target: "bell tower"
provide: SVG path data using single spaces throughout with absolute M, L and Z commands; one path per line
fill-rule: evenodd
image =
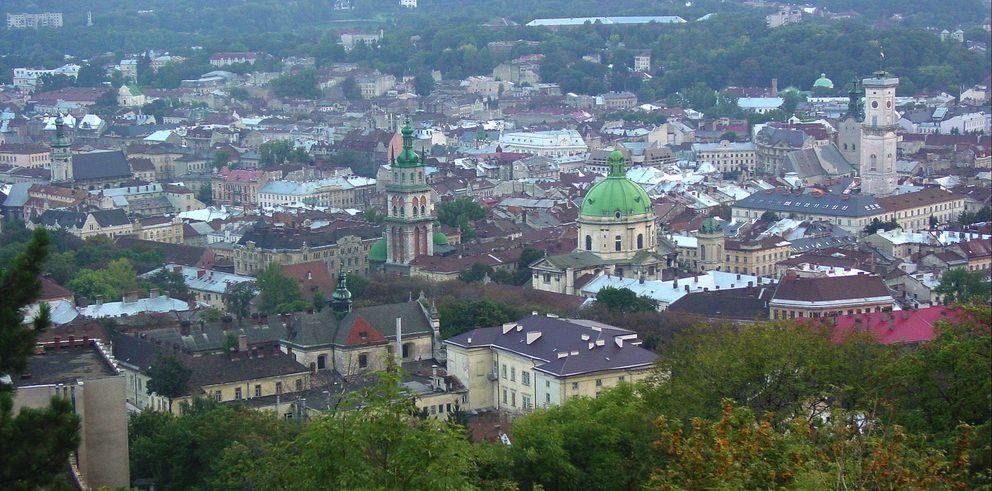
M 70 145 L 70 141 L 65 132 L 65 123 L 60 113 L 55 120 L 55 135 L 50 144 L 51 148 L 50 154 L 51 166 L 52 183 L 70 183 L 73 181 L 72 156 Z
M 407 266 L 417 256 L 433 254 L 434 216 L 435 211 L 431 190 L 427 184 L 422 158 L 413 150 L 413 129 L 408 117 L 401 130 L 403 143 L 401 153 L 391 160 L 390 181 L 386 186 L 386 217 L 384 221 L 384 234 L 386 242 L 386 266 Z
M 862 125 L 861 147 L 859 159 L 862 193 L 883 196 L 892 193 L 897 183 L 895 164 L 896 164 L 897 136 L 896 132 L 898 116 L 895 110 L 895 94 L 899 79 L 883 71 L 877 71 L 869 78 L 863 80 L 865 96 L 864 119 Z

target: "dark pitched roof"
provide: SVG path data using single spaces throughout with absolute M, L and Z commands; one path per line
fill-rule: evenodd
M 908 209 L 939 203 L 943 203 L 957 199 L 961 199 L 963 197 L 956 194 L 938 187 L 933 187 L 919 191 L 878 198 L 878 204 L 888 211 L 892 211 Z
M 108 152 L 96 152 L 75 154 L 72 159 L 73 177 L 76 181 L 85 180 L 114 179 L 126 177 L 131 177 L 131 170 L 123 151 L 110 151 Z
M 51 228 L 81 228 L 85 222 L 87 214 L 82 212 L 59 209 L 46 209 L 37 217 L 31 220 L 36 223 Z
M 190 358 L 183 360 L 192 372 L 189 382 L 190 389 L 200 389 L 204 386 L 242 381 L 246 381 L 285 375 L 307 373 L 307 368 L 296 361 L 293 356 L 281 352 L 252 356 L 246 352 L 228 354 L 208 355 Z
M 752 287 L 723 290 L 708 291 L 688 294 L 669 305 L 668 311 L 681 312 L 713 318 L 720 318 L 738 320 L 768 320 L 768 303 L 774 291 L 771 287 Z
M 101 227 L 105 227 L 126 225 L 131 223 L 123 209 L 115 208 L 116 209 L 104 210 L 98 210 L 90 213 Z
M 657 361 L 658 355 L 641 347 L 635 332 L 591 321 L 544 317 L 535 315 L 501 327 L 480 328 L 448 339 L 445 343 L 469 349 L 495 347 L 511 351 L 535 359 L 535 370 L 559 376 L 567 376 L 602 371 L 647 367 Z
M 264 249 L 297 249 L 302 247 L 305 242 L 308 247 L 318 247 L 337 243 L 338 240 L 347 236 L 356 236 L 362 239 L 371 239 L 381 237 L 381 228 L 355 224 L 351 226 L 332 225 L 316 231 L 304 230 L 281 230 L 268 227 L 257 227 L 247 231 L 238 242 L 241 246 L 253 241 L 257 248 Z
M 852 217 L 870 216 L 882 213 L 882 206 L 873 196 L 856 194 L 852 195 L 841 195 L 813 192 L 801 194 L 797 194 L 783 190 L 769 190 L 751 194 L 747 197 L 736 202 L 733 207 L 788 213 L 807 213 L 820 215 Z
M 407 336 L 429 334 L 433 332 L 427 316 L 418 301 L 407 302 L 356 308 L 339 321 L 328 308 L 313 314 L 295 314 L 291 320 L 291 327 L 285 339 L 288 343 L 298 346 L 321 346 L 325 345 L 350 346 L 357 344 L 373 344 L 395 339 L 395 328 L 396 318 L 401 318 L 402 336 Z M 360 337 L 361 330 L 366 332 L 365 338 Z
M 789 275 L 782 278 L 774 294 L 774 300 L 782 300 L 818 302 L 890 296 L 889 289 L 879 276 L 860 274 L 849 276 L 821 277 L 801 277 Z

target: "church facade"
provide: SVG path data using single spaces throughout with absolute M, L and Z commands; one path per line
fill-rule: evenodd
M 661 279 L 662 270 L 669 265 L 669 260 L 658 252 L 658 232 L 652 202 L 643 188 L 626 177 L 624 155 L 619 151 L 613 151 L 608 158 L 609 172 L 606 178 L 592 187 L 584 197 L 577 222 L 579 227 L 576 249 L 568 254 L 546 257 L 531 265 L 533 289 L 574 295 L 591 279 L 603 273 L 625 277 L 651 279 Z

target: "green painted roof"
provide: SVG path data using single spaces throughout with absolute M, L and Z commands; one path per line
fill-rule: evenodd
M 436 230 L 433 234 L 433 239 L 434 245 L 448 245 L 448 241 L 447 236 L 443 233 Z
M 832 81 L 823 74 L 821 72 L 821 76 L 814 82 L 813 87 L 818 88 L 833 89 L 834 85 Z
M 387 248 L 386 239 L 384 238 L 375 242 L 370 248 L 368 254 L 368 259 L 371 261 L 384 263 L 387 258 Z
M 394 166 L 403 168 L 416 167 L 423 165 L 421 159 L 416 153 L 413 148 L 413 129 L 410 120 L 407 118 L 401 131 L 403 141 L 401 154 L 394 158 Z
M 623 154 L 615 149 L 609 156 L 610 171 L 606 179 L 593 186 L 587 193 L 582 203 L 580 215 L 602 217 L 614 217 L 618 211 L 624 216 L 652 213 L 652 202 L 642 187 L 629 179 L 625 175 Z

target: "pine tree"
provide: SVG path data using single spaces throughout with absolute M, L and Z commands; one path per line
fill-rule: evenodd
M 66 399 L 53 398 L 49 407 L 40 409 L 23 408 L 15 415 L 13 411 L 13 398 L 14 388 L 12 384 L 0 382 L 0 446 L 0 489 L 32 489 L 50 486 L 64 469 L 69 455 L 79 444 L 79 419 Z M 50 311 L 44 306 L 29 327 L 24 324 L 23 308 L 36 300 L 41 292 L 40 276 L 47 256 L 49 240 L 45 229 L 36 229 L 25 250 L 14 259 L 0 274 L 0 375 L 6 374 L 14 381 L 24 372 L 40 331 L 48 325 Z

